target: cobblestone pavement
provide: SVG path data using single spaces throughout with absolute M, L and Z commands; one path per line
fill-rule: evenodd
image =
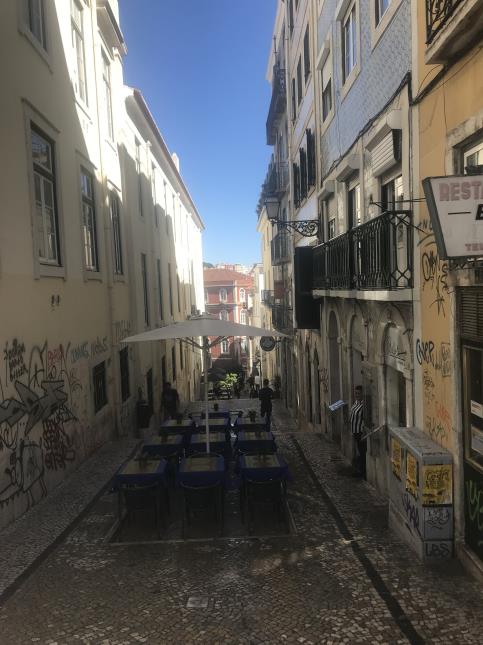
M 273 417 L 279 449 L 289 463 L 293 478 L 289 488 L 289 503 L 295 530 L 287 536 L 187 541 L 175 540 L 136 544 L 114 544 L 105 540 L 113 523 L 113 496 L 103 495 L 27 574 L 12 594 L 7 594 L 0 609 L 0 643 L 101 643 L 107 645 L 139 643 L 267 644 L 272 643 L 481 643 L 483 639 L 483 587 L 467 576 L 457 562 L 429 568 L 419 563 L 411 551 L 388 530 L 386 505 L 365 482 L 351 477 L 335 446 L 312 433 L 300 432 L 280 408 Z M 35 534 L 35 524 L 28 515 L 23 541 Z M 109 469 L 103 468 L 104 481 Z

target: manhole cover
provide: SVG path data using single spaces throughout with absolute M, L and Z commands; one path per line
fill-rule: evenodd
M 209 603 L 209 599 L 206 597 L 200 597 L 194 596 L 189 598 L 186 607 L 188 608 L 205 609 L 207 608 Z

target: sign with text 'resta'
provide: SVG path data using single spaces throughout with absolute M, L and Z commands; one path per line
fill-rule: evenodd
M 429 177 L 423 180 L 423 187 L 434 232 L 440 258 L 445 259 L 483 256 L 483 175 L 465 175 L 461 176 Z

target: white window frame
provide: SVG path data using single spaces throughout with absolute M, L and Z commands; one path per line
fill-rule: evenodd
M 358 226 L 363 223 L 362 220 L 362 193 L 360 179 L 358 175 L 357 178 L 355 178 L 347 184 L 346 205 L 346 227 L 349 231 L 349 209 L 350 203 L 349 196 L 352 191 L 358 191 L 353 194 L 358 195 L 358 204 L 355 210 L 352 228 L 356 228 Z
M 219 313 L 219 319 L 223 321 L 228 321 L 229 319 L 229 314 L 227 310 L 226 309 L 222 309 Z
M 244 288 L 243 287 L 239 289 L 239 300 L 243 302 L 247 301 L 246 300 L 246 292 Z
M 481 153 L 481 164 L 476 165 L 483 165 L 483 139 L 479 141 L 479 142 L 463 151 L 463 172 L 465 172 L 465 168 L 468 164 L 468 158 L 476 153 Z
M 341 45 L 340 49 L 341 55 L 340 68 L 342 86 L 340 92 L 340 100 L 342 101 L 352 86 L 360 71 L 360 21 L 359 0 L 352 0 L 348 2 L 344 0 L 339 6 L 339 10 L 337 15 L 337 19 L 340 23 L 340 39 Z M 349 19 L 353 14 L 353 34 L 354 41 L 351 47 L 353 63 L 354 63 L 350 70 L 346 70 L 345 59 L 346 46 L 344 42 L 345 36 L 345 28 Z
M 113 273 L 118 278 L 124 275 L 124 269 L 122 245 L 123 236 L 122 234 L 121 213 L 119 196 L 115 190 L 111 189 L 109 192 L 109 213 L 111 224 L 113 251 Z
M 84 267 L 87 272 L 99 273 L 99 243 L 97 229 L 96 215 L 95 192 L 94 188 L 95 182 L 95 175 L 89 170 L 81 165 L 80 173 L 81 207 L 81 216 L 82 238 Z M 84 190 L 89 187 L 90 182 L 90 194 Z M 83 178 L 87 178 L 87 182 L 83 182 Z
M 243 324 L 247 324 L 247 313 L 245 309 L 242 309 L 240 312 L 240 323 Z
M 225 288 L 220 288 L 219 293 L 219 298 L 220 302 L 227 302 L 227 289 Z M 221 294 L 225 293 L 224 294 L 224 295 Z
M 143 217 L 144 214 L 143 209 L 142 180 L 142 173 L 141 150 L 141 143 L 137 137 L 135 137 L 135 167 L 137 176 L 138 190 L 138 207 L 140 216 Z
M 47 19 L 46 5 L 45 0 L 23 0 L 23 5 L 22 9 L 23 11 L 22 22 L 25 28 L 26 35 L 28 35 L 34 42 L 32 43 L 44 53 L 48 52 L 48 42 L 46 25 Z M 34 22 L 37 17 L 39 30 L 35 29 Z
M 332 51 L 330 48 L 322 62 L 320 72 L 320 78 L 321 88 L 320 95 L 321 107 L 320 111 L 322 122 L 321 130 L 322 134 L 326 130 L 334 115 L 334 100 L 335 96 L 334 91 L 334 81 L 333 66 Z M 330 83 L 330 108 L 324 119 L 324 91 Z M 324 83 L 326 75 L 328 76 L 328 81 Z
M 151 187 L 153 206 L 154 222 L 157 229 L 159 225 L 158 216 L 157 204 L 156 181 L 156 166 L 153 162 L 151 165 Z
M 109 56 L 102 47 L 101 51 L 102 63 L 102 74 L 104 94 L 104 103 L 107 133 L 110 141 L 114 141 L 114 125 L 112 103 L 112 94 L 111 71 L 111 61 Z
M 392 20 L 400 5 L 402 0 L 389 0 L 389 3 L 385 11 L 380 15 L 378 8 L 380 4 L 381 0 L 371 0 L 371 8 L 370 12 L 371 26 L 371 48 L 374 49 L 381 37 Z
M 88 106 L 89 102 L 86 63 L 86 52 L 84 30 L 84 8 L 80 0 L 71 0 L 71 30 L 72 46 L 74 57 L 74 87 L 77 98 L 85 105 Z M 76 7 L 80 16 L 80 25 L 77 21 L 74 15 L 74 7 Z M 80 79 L 80 76 L 83 76 L 83 85 Z M 79 52 L 79 42 L 81 50 Z
M 56 157 L 55 142 L 36 123 L 32 121 L 29 128 L 30 151 L 32 174 L 35 244 L 37 251 L 37 259 L 40 264 L 55 267 L 61 267 L 62 259 L 59 229 L 59 220 L 57 200 Z M 50 149 L 50 166 L 35 162 L 32 149 L 34 134 L 47 144 Z M 48 184 L 51 197 L 51 205 L 46 202 L 46 184 Z M 53 248 L 53 254 L 46 254 L 49 246 Z M 42 221 L 41 232 L 39 228 L 39 214 Z M 39 243 L 42 231 L 43 243 Z M 41 255 L 41 248 L 44 248 L 44 255 Z M 53 228 L 49 235 L 48 228 Z M 49 239 L 54 241 L 53 245 Z
M 221 353 L 224 354 L 229 354 L 229 341 L 225 339 L 223 340 L 222 340 L 220 345 Z

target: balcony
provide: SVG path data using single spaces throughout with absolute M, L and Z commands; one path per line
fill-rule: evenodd
M 267 145 L 274 145 L 276 141 L 277 127 L 278 119 L 282 116 L 286 109 L 286 92 L 285 69 L 278 64 L 275 64 L 273 69 L 272 94 L 269 111 L 266 123 L 266 127 Z
M 483 33 L 483 0 L 426 0 L 426 42 L 427 46 L 425 60 L 427 64 L 440 64 L 454 59 L 463 54 L 468 47 L 480 41 Z
M 267 306 L 273 306 L 275 298 L 274 297 L 274 291 L 272 290 L 262 290 L 261 293 L 261 303 Z
M 291 261 L 291 254 L 290 235 L 285 231 L 281 231 L 275 235 L 271 242 L 271 260 L 274 267 Z
M 293 333 L 293 320 L 292 309 L 287 306 L 283 304 L 277 304 L 272 307 L 272 324 L 275 329 L 283 333 Z
M 411 288 L 413 283 L 412 269 L 413 265 L 411 212 L 407 211 L 387 211 L 350 231 L 314 248 L 313 261 L 314 275 L 312 288 L 326 290 L 394 290 Z
M 288 161 L 274 161 L 273 156 L 269 165 L 266 177 L 262 189 L 263 197 L 278 197 L 284 194 L 288 190 L 289 182 Z

